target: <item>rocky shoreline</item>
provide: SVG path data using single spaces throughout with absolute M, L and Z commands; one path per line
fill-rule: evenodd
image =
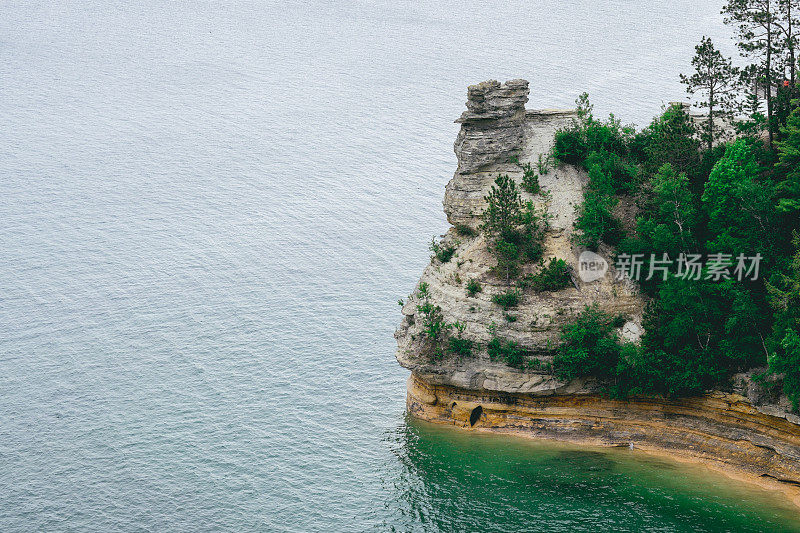
M 472 390 L 430 383 L 412 373 L 407 384 L 407 412 L 414 417 L 431 422 L 455 426 L 465 430 L 510 433 L 528 437 L 607 447 L 629 447 L 681 460 L 695 462 L 725 473 L 739 480 L 783 492 L 800 508 L 800 426 L 783 418 L 761 412 L 745 397 L 734 393 L 712 392 L 702 397 L 673 400 L 653 398 L 608 399 L 596 394 L 564 394 L 544 396 Z
M 560 327 L 574 318 L 587 304 L 594 304 L 608 314 L 627 317 L 617 330 L 622 339 L 637 341 L 645 302 L 634 283 L 614 279 L 612 249 L 602 248 L 597 252 L 609 261 L 611 274 L 589 284 L 575 278 L 574 285 L 555 292 L 526 293 L 511 322 L 491 298 L 507 288 L 491 271 L 493 261 L 483 235 L 477 231 L 488 191 L 499 172 L 520 180 L 520 163 L 535 165 L 549 156 L 555 131 L 573 121 L 575 113 L 569 110 L 527 111 L 528 82 L 515 79 L 504 84 L 492 81 L 469 87 L 467 109 L 457 121 L 462 126 L 454 146 L 459 165 L 445 192 L 444 209 L 451 224 L 471 231 L 451 229 L 442 241 L 455 249 L 452 261 L 432 260 L 423 273 L 419 285 L 425 284 L 428 299 L 439 308 L 448 322 L 462 324 L 464 337 L 482 347 L 498 332 L 525 349 L 527 362 L 514 368 L 479 351 L 470 357 L 431 358 L 426 352 L 418 314 L 419 298 L 411 295 L 402 307 L 403 319 L 396 333 L 398 362 L 410 371 L 407 407 L 410 415 L 433 422 L 475 430 L 521 434 L 532 437 L 608 446 L 629 446 L 711 466 L 759 484 L 783 490 L 800 506 L 800 417 L 791 413 L 786 398 L 770 396 L 751 378 L 755 371 L 738 376 L 732 391 L 711 391 L 700 397 L 672 400 L 653 398 L 610 399 L 602 394 L 602 385 L 589 378 L 563 382 L 549 371 Z M 562 164 L 539 174 L 540 194 L 523 193 L 523 199 L 548 212 L 551 221 L 544 243 L 544 260 L 561 259 L 574 269 L 582 250 L 572 243 L 575 208 L 581 201 L 588 177 L 583 169 Z M 483 289 L 474 295 L 465 292 L 465 280 L 480 280 Z M 523 273 L 536 273 L 539 265 L 526 265 Z

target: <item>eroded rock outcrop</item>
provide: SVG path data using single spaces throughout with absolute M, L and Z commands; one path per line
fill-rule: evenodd
M 492 296 L 509 288 L 491 272 L 496 263 L 481 232 L 462 236 L 451 227 L 442 243 L 456 247 L 454 257 L 444 264 L 435 259 L 426 267 L 419 281 L 426 286 L 429 302 L 440 307 L 445 322 L 462 324 L 464 337 L 477 345 L 470 357 L 445 356 L 434 360 L 427 351 L 418 307 L 421 298 L 412 295 L 402 308 L 403 319 L 396 332 L 398 362 L 413 373 L 409 381 L 408 410 L 413 416 L 464 427 L 522 432 L 543 437 L 617 445 L 634 443 L 686 455 L 717 460 L 755 474 L 800 484 L 800 418 L 790 413 L 786 399 L 771 397 L 746 374 L 737 376 L 731 392 L 710 392 L 706 397 L 676 401 L 653 398 L 612 401 L 602 397 L 600 384 L 590 378 L 564 382 L 551 373 L 548 366 L 558 345 L 560 328 L 591 303 L 613 316 L 627 317 L 618 330 L 621 337 L 637 342 L 640 332 L 644 302 L 634 283 L 616 279 L 610 250 L 601 248 L 599 253 L 610 265 L 606 276 L 587 283 L 573 275 L 573 286 L 552 293 L 526 290 L 510 321 L 501 307 L 492 302 Z M 462 125 L 454 146 L 459 166 L 445 190 L 444 209 L 450 223 L 478 230 L 488 191 L 501 172 L 521 181 L 522 168 L 510 158 L 537 166 L 549 156 L 557 129 L 570 125 L 577 115 L 571 110 L 525 110 L 529 84 L 522 79 L 501 83 L 490 81 L 469 87 L 467 109 L 457 121 Z M 588 178 L 584 170 L 563 164 L 540 174 L 539 183 L 544 194 L 521 194 L 550 215 L 550 225 L 544 243 L 544 261 L 559 257 L 577 272 L 580 250 L 571 240 L 576 215 Z M 527 353 L 524 363 L 515 367 L 490 359 L 485 346 L 494 337 L 518 343 Z M 467 281 L 475 279 L 482 285 L 482 291 L 471 296 L 466 292 Z M 526 264 L 521 274 L 537 273 L 542 264 Z
M 447 186 L 444 207 L 446 213 L 451 224 L 463 224 L 475 226 L 483 206 L 483 193 L 497 171 L 513 170 L 509 159 L 520 151 L 524 141 L 525 105 L 528 99 L 528 82 L 524 80 L 514 80 L 501 84 L 493 80 L 468 87 L 467 109 L 456 122 L 462 125 L 453 147 L 458 159 L 458 166 L 455 176 Z
M 485 348 L 494 334 L 518 343 L 532 354 L 530 358 L 547 365 L 558 342 L 559 328 L 589 304 L 596 303 L 609 314 L 626 316 L 629 320 L 624 328 L 628 333 L 640 330 L 643 302 L 631 282 L 615 280 L 613 267 L 604 279 L 585 284 L 575 275 L 574 286 L 557 292 L 525 292 L 521 304 L 513 310 L 514 322 L 507 320 L 504 311 L 491 301 L 493 295 L 508 290 L 505 282 L 490 273 L 496 263 L 483 235 L 461 236 L 452 228 L 444 238 L 444 243 L 456 245 L 455 257 L 444 264 L 435 260 L 425 269 L 419 283 L 427 284 L 431 302 L 441 307 L 446 322 L 465 325 L 464 337 Z M 499 172 L 520 180 L 522 175 L 521 165 L 509 161 L 513 155 L 521 162 L 536 165 L 550 154 L 556 130 L 569 125 L 577 116 L 570 110 L 526 111 L 524 105 L 528 98 L 528 82 L 514 79 L 502 85 L 494 80 L 469 87 L 467 109 L 458 121 L 463 124 L 454 148 L 460 165 L 445 191 L 444 208 L 451 223 L 477 228 L 486 203 L 485 198 Z M 404 318 L 396 333 L 398 344 L 397 358 L 401 365 L 435 383 L 475 389 L 542 394 L 590 392 L 597 388 L 591 380 L 563 383 L 547 372 L 533 369 L 530 364 L 521 369 L 490 360 L 484 348 L 471 357 L 460 360 L 454 357 L 434 362 L 425 354 L 417 312 L 418 299 L 410 297 L 402 309 Z M 545 241 L 544 261 L 554 258 L 564 259 L 576 272 L 580 250 L 571 243 L 576 206 L 581 202 L 588 177 L 582 169 L 563 164 L 540 175 L 539 181 L 543 194 L 532 195 L 522 190 L 523 200 L 532 202 L 550 215 L 550 225 Z M 464 287 L 471 278 L 480 282 L 483 291 L 469 297 Z M 542 265 L 528 263 L 521 274 L 538 272 Z
M 524 394 L 491 392 L 432 384 L 413 374 L 408 381 L 408 411 L 415 417 L 438 423 L 450 424 L 467 429 L 507 432 L 571 442 L 608 446 L 620 446 L 665 452 L 675 456 L 695 459 L 711 466 L 723 466 L 727 469 L 774 481 L 773 486 L 784 484 L 794 499 L 800 496 L 800 458 L 800 431 L 796 421 L 766 413 L 752 405 L 747 398 L 737 393 L 711 392 L 702 397 L 668 400 L 653 398 L 634 398 L 622 401 L 595 394 L 560 394 L 544 397 Z

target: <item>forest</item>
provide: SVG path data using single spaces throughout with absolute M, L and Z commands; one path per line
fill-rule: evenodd
M 767 368 L 754 376 L 764 384 L 782 387 L 797 410 L 800 393 L 800 124 L 800 92 L 796 83 L 797 5 L 791 0 L 731 0 L 723 9 L 724 22 L 734 28 L 741 58 L 726 58 L 706 36 L 696 47 L 690 73 L 679 76 L 703 117 L 691 117 L 684 105 L 672 105 L 640 131 L 622 125 L 613 115 L 604 120 L 596 118 L 586 93 L 577 100 L 578 118 L 571 127 L 557 132 L 552 156 L 559 162 L 583 166 L 589 172 L 589 183 L 576 221 L 576 244 L 595 250 L 606 245 L 616 257 L 670 258 L 672 266 L 661 275 L 639 278 L 641 289 L 649 297 L 644 319 L 644 333 L 639 345 L 621 343 L 610 324 L 613 319 L 590 307 L 561 331 L 562 343 L 554 362 L 555 371 L 566 378 L 589 374 L 608 380 L 613 395 L 645 394 L 690 395 L 727 384 L 733 374 L 753 368 Z M 620 201 L 637 206 L 635 224 L 626 228 L 616 215 Z M 686 257 L 715 258 L 717 263 L 705 262 L 692 276 L 686 276 Z M 757 273 L 741 259 L 758 257 Z M 749 276 L 734 275 L 744 266 Z
M 586 92 L 576 99 L 576 118 L 570 126 L 556 131 L 552 153 L 534 163 L 511 160 L 521 172 L 520 184 L 508 175 L 498 175 L 488 195 L 480 229 L 496 262 L 493 272 L 507 287 L 506 292 L 491 296 L 509 323 L 518 319 L 512 312 L 527 291 L 557 291 L 570 287 L 573 273 L 565 261 L 555 258 L 545 265 L 543 241 L 549 224 L 548 212 L 523 201 L 520 189 L 547 199 L 549 192 L 539 186 L 539 178 L 561 163 L 583 167 L 589 175 L 582 202 L 577 208 L 573 244 L 580 249 L 600 251 L 614 259 L 639 286 L 647 301 L 640 343 L 624 342 L 617 332 L 628 318 L 609 315 L 590 305 L 562 328 L 552 365 L 527 356 L 521 345 L 497 336 L 495 323 L 487 351 L 491 359 L 553 372 L 564 380 L 593 375 L 607 385 L 607 392 L 616 398 L 636 395 L 691 396 L 712 389 L 727 389 L 736 373 L 751 371 L 749 377 L 776 395 L 782 389 L 797 412 L 800 401 L 800 90 L 796 78 L 800 3 L 796 0 L 729 0 L 722 12 L 725 24 L 733 27 L 740 58 L 725 57 L 707 36 L 696 45 L 690 73 L 679 76 L 699 114 L 680 103 L 669 105 L 643 129 L 624 125 L 612 114 L 606 119 L 596 117 Z M 463 336 L 465 325 L 445 323 L 441 309 L 430 301 L 426 283 L 414 294 L 431 358 L 472 356 L 477 345 Z M 431 242 L 432 260 L 449 262 L 458 247 L 458 240 L 447 243 Z M 465 286 L 472 298 L 483 286 L 472 278 Z M 538 273 L 520 275 L 527 262 L 542 265 Z M 457 235 L 474 237 L 472 227 L 456 226 Z M 624 213 L 636 213 L 632 220 L 625 220 Z

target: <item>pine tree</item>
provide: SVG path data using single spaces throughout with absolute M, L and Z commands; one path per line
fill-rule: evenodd
M 789 116 L 786 125 L 781 131 L 784 139 L 777 143 L 777 149 L 779 156 L 777 167 L 780 172 L 784 173 L 785 177 L 777 186 L 778 199 L 777 210 L 784 213 L 795 214 L 800 213 L 800 108 L 796 108 Z
M 692 177 L 700 165 L 700 143 L 697 139 L 697 130 L 692 119 L 680 104 L 673 104 L 666 108 L 660 116 L 655 118 L 649 126 L 642 131 L 640 138 L 643 144 L 644 170 L 649 173 L 656 173 L 665 162 L 670 164 L 679 172 L 684 172 Z
M 767 286 L 770 303 L 774 310 L 774 318 L 773 331 L 770 344 L 772 349 L 769 358 L 769 366 L 771 371 L 784 374 L 784 391 L 792 402 L 796 411 L 800 400 L 800 333 L 800 235 L 795 230 L 792 241 L 795 249 L 795 253 L 791 260 L 788 273 L 779 272 Z
M 779 0 L 729 0 L 721 12 L 725 15 L 724 23 L 736 27 L 739 39 L 737 45 L 744 56 L 756 59 L 761 73 L 760 78 L 766 88 L 767 116 L 770 148 L 772 148 L 774 133 L 772 91 L 774 84 L 774 73 L 773 56 L 777 51 L 779 26 L 780 22 L 777 15 Z
M 699 217 L 686 175 L 676 173 L 670 164 L 665 164 L 651 180 L 652 194 L 646 210 L 638 220 L 637 231 L 656 255 L 666 252 L 675 259 L 679 253 L 688 253 L 697 250 L 697 242 L 694 236 L 699 222 Z
M 739 70 L 739 80 L 740 90 L 745 93 L 742 109 L 753 121 L 760 124 L 766 119 L 761 112 L 761 101 L 757 87 L 761 76 L 759 66 L 751 64 Z
M 724 253 L 743 253 L 749 256 L 761 253 L 767 263 L 771 257 L 776 233 L 773 221 L 773 200 L 774 188 L 768 180 L 759 179 L 763 169 L 758 162 L 756 150 L 743 139 L 739 139 L 728 147 L 724 156 L 714 167 L 709 176 L 702 198 L 702 202 L 708 216 L 708 251 Z
M 800 22 L 797 16 L 800 11 L 800 2 L 797 0 L 778 0 L 778 16 L 777 25 L 781 34 L 787 57 L 786 62 L 789 69 L 789 78 L 791 87 L 795 86 L 796 67 L 795 50 L 797 43 L 797 37 L 795 33 L 796 28 Z
M 596 251 L 602 241 L 615 246 L 618 242 L 620 237 L 620 224 L 613 214 L 614 207 L 619 203 L 615 196 L 610 177 L 602 171 L 599 165 L 595 164 L 589 170 L 589 185 L 584 194 L 584 202 L 577 209 L 577 217 L 575 223 L 575 228 L 580 231 L 575 235 L 575 242 L 580 245 Z
M 508 285 L 512 275 L 516 273 L 518 268 L 519 247 L 517 243 L 521 240 L 516 227 L 521 223 L 523 205 L 515 182 L 507 175 L 498 175 L 489 193 L 485 198 L 487 206 L 483 214 L 483 223 L 482 228 L 487 237 L 489 248 L 497 261 L 497 271 L 503 274 Z
M 519 221 L 523 206 L 519 192 L 514 181 L 507 175 L 498 175 L 488 195 L 484 198 L 487 203 L 487 207 L 483 214 L 483 229 L 489 236 L 507 238 L 510 232 L 512 232 Z
M 736 106 L 736 81 L 738 77 L 738 72 L 729 58 L 725 58 L 714 46 L 710 38 L 704 36 L 699 44 L 695 47 L 696 53 L 691 62 L 696 71 L 690 76 L 680 75 L 681 82 L 687 85 L 687 92 L 693 95 L 699 92 L 704 94 L 705 99 L 699 106 L 708 110 L 708 119 L 702 135 L 703 139 L 707 144 L 707 148 L 711 150 L 719 128 L 715 123 L 715 118 L 731 118 Z

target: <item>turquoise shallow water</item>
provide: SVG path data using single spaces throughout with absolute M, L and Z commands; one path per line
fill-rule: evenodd
M 700 467 L 671 462 L 637 451 L 601 448 L 536 441 L 515 437 L 469 433 L 416 421 L 412 421 L 392 435 L 393 448 L 404 468 L 404 490 L 398 494 L 397 506 L 423 530 L 452 531 L 659 531 L 798 531 L 797 508 L 789 504 L 776 504 L 775 495 L 767 491 L 734 485 L 727 477 Z
M 90 2 L 5 1 L 0 24 L 0 313 L 0 531 L 235 531 L 584 530 L 723 531 L 791 529 L 790 518 L 777 500 L 756 492 L 732 492 L 724 478 L 694 483 L 693 473 L 627 456 L 450 432 L 408 422 L 404 417 L 405 373 L 393 360 L 397 299 L 410 292 L 427 259 L 426 242 L 447 227 L 440 207 L 443 188 L 456 166 L 451 149 L 468 84 L 492 77 L 531 79 L 531 107 L 567 106 L 581 90 L 590 90 L 601 113 L 617 109 L 625 120 L 643 123 L 682 92 L 676 78 L 703 32 L 724 38 L 717 5 L 561 2 L 453 3 Z

